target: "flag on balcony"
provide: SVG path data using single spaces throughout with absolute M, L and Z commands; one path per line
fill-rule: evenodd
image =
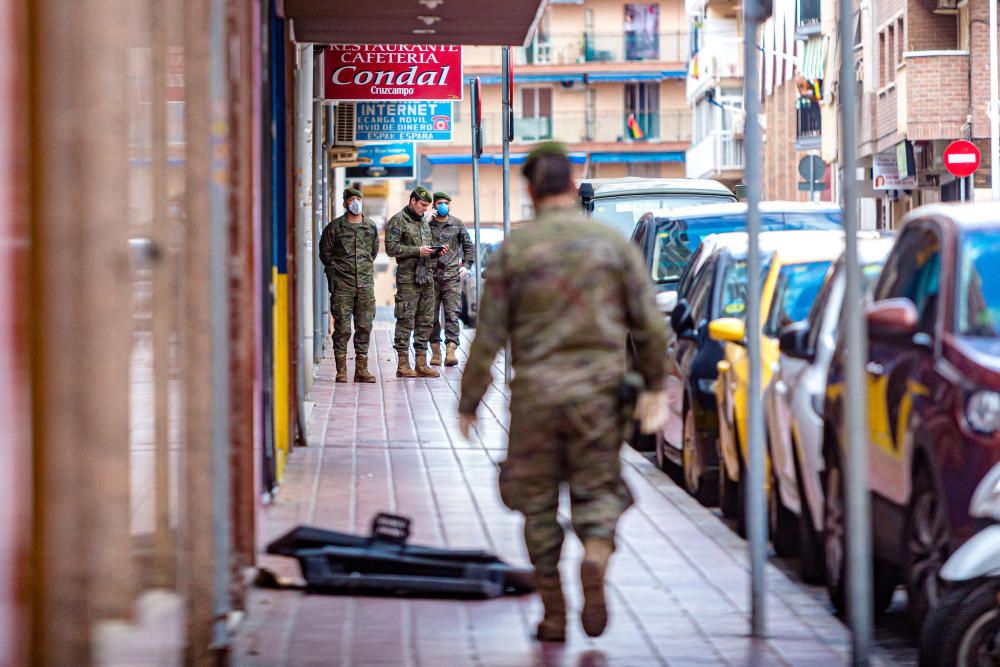
M 633 139 L 644 139 L 644 134 L 633 113 L 629 113 L 627 124 L 630 132 Z

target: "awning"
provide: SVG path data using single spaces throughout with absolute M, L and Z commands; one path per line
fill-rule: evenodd
M 558 73 L 532 74 L 519 74 L 515 69 L 515 83 L 547 83 L 578 82 L 583 83 L 584 79 L 584 74 Z M 482 85 L 499 85 L 501 82 L 501 75 L 479 75 L 480 80 Z M 466 75 L 464 78 L 466 85 L 473 79 L 475 75 Z
M 668 70 L 670 71 L 648 72 L 609 72 L 589 73 L 585 75 L 588 82 L 620 82 L 643 81 L 658 81 L 666 79 L 682 78 L 686 78 L 687 74 L 686 70 Z
M 471 153 L 450 153 L 446 154 L 426 154 L 422 155 L 433 165 L 472 165 Z M 491 154 L 484 153 L 479 160 L 480 165 L 502 165 L 503 161 L 501 153 Z M 569 161 L 574 164 L 586 164 L 586 154 L 579 152 L 569 153 Z M 510 164 L 515 165 L 523 164 L 527 157 L 528 153 L 511 153 L 510 158 Z
M 828 38 L 821 35 L 811 37 L 805 42 L 801 61 L 800 72 L 805 79 L 811 81 L 825 78 Z
M 683 163 L 685 159 L 685 151 L 635 152 L 620 151 L 618 152 L 609 152 L 591 153 L 590 160 L 592 164 L 599 164 L 622 163 L 628 164 L 641 163 Z
M 514 79 L 515 83 L 536 83 L 587 82 L 594 83 L 617 82 L 660 81 L 671 79 L 684 79 L 687 75 L 687 70 L 637 71 L 623 71 L 588 73 L 559 73 L 525 74 L 519 73 L 515 67 Z M 482 85 L 499 85 L 501 81 L 501 75 L 479 75 Z M 476 75 L 465 75 L 466 85 Z

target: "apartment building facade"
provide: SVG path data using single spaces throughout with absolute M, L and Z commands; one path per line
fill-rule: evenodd
M 634 176 L 659 177 L 684 177 L 685 152 L 691 141 L 691 116 L 685 93 L 689 44 L 688 24 L 682 0 L 637 3 L 612 0 L 554 0 L 549 3 L 530 46 L 512 49 L 513 75 L 514 138 L 511 147 L 511 219 L 515 221 L 532 216 L 530 200 L 517 171 L 532 147 L 547 139 L 561 141 L 568 145 L 578 178 Z M 463 52 L 466 81 L 478 76 L 482 86 L 484 153 L 479 163 L 481 220 L 485 225 L 502 221 L 501 57 L 499 48 L 466 47 Z M 454 196 L 454 212 L 468 221 L 473 218 L 470 107 L 468 99 L 455 104 L 454 143 L 419 145 L 422 167 L 421 180 Z

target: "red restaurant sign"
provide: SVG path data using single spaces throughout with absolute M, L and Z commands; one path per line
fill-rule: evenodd
M 325 50 L 325 99 L 344 101 L 397 100 L 461 100 L 463 91 L 462 46 L 406 45 L 331 45 Z

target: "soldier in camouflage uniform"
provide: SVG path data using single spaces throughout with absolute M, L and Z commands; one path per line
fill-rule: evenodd
M 367 357 L 371 330 L 376 306 L 374 291 L 374 260 L 379 250 L 379 236 L 376 224 L 370 218 L 362 216 L 362 193 L 352 187 L 344 191 L 345 213 L 328 224 L 322 234 L 319 246 L 319 256 L 324 265 L 331 293 L 330 301 L 331 313 L 334 319 L 333 347 L 337 371 L 336 382 L 347 382 L 347 347 L 351 334 L 351 319 L 354 319 L 354 343 L 356 358 L 354 382 L 374 383 L 376 378 L 369 373 Z
M 506 460 L 500 466 L 499 484 L 502 501 L 525 516 L 524 537 L 545 611 L 536 633 L 539 640 L 565 641 L 566 612 L 558 566 L 564 535 L 557 516 L 561 485 L 569 486 L 573 529 L 586 549 L 580 569 L 585 602 L 580 617 L 587 635 L 600 636 L 607 624 L 603 577 L 614 546 L 616 523 L 633 501 L 621 474 L 620 451 L 629 417 L 637 417 L 645 433 L 659 427 L 665 418 L 666 401 L 661 389 L 664 373 L 665 322 L 656 307 L 650 279 L 635 249 L 611 228 L 588 220 L 580 213 L 567 154 L 560 144 L 543 144 L 532 152 L 523 169 L 538 218 L 513 232 L 491 259 L 476 334 L 462 380 L 459 414 L 461 431 L 468 437 L 475 422 L 476 409 L 491 382 L 491 366 L 497 352 L 510 341 L 514 375 L 511 387 L 509 442 Z M 626 363 L 626 333 L 630 331 L 637 349 L 636 365 L 650 391 L 642 393 L 634 411 L 623 398 Z
M 431 192 L 419 185 L 411 194 L 408 205 L 386 222 L 386 253 L 397 260 L 395 311 L 396 322 L 394 342 L 399 358 L 396 377 L 439 377 L 439 373 L 426 364 L 427 345 L 433 326 L 433 312 L 435 296 L 433 270 L 435 262 L 432 237 L 429 225 L 422 218 L 432 202 Z M 415 355 L 415 368 L 410 368 L 409 353 L 411 333 Z
M 438 366 L 442 363 L 440 346 L 443 320 L 446 347 L 445 366 L 455 366 L 458 362 L 455 354 L 459 343 L 459 313 L 461 306 L 461 281 L 474 263 L 474 245 L 462 221 L 450 214 L 451 196 L 443 192 L 435 192 L 433 196 L 433 208 L 435 215 L 430 224 L 434 244 L 447 245 L 450 250 L 437 260 L 435 271 L 436 298 L 434 310 L 434 324 L 431 336 L 432 366 Z

